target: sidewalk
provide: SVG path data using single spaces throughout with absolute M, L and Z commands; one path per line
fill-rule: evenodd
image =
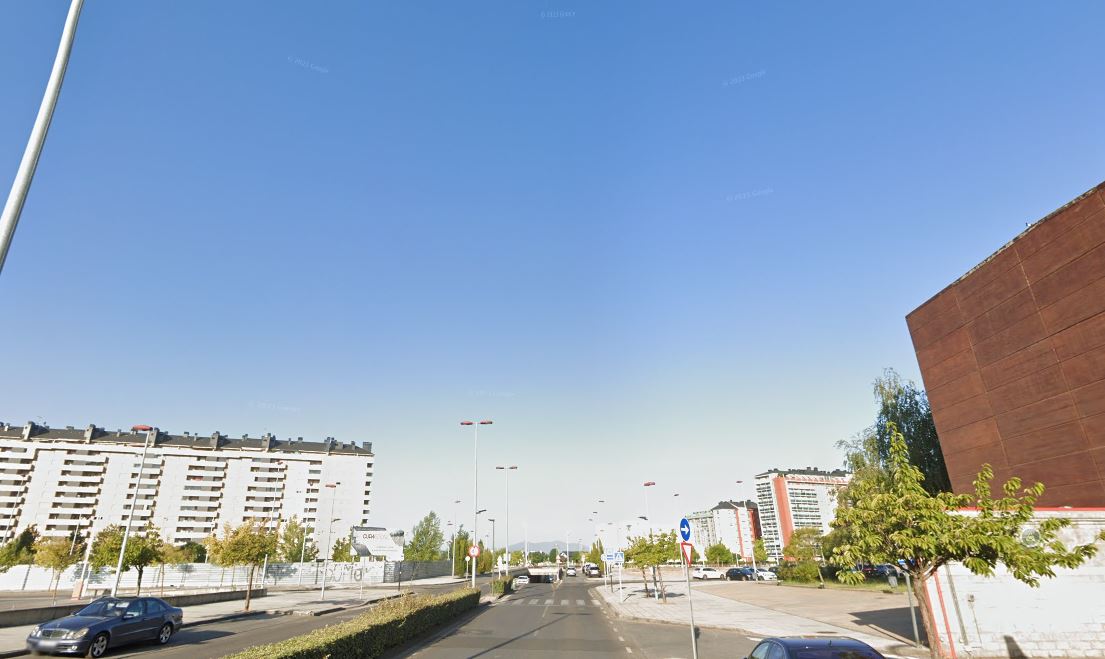
M 328 588 L 327 601 L 319 601 L 319 590 L 269 593 L 266 597 L 253 598 L 250 612 L 243 611 L 244 600 L 235 600 L 183 607 L 185 627 L 207 624 L 258 614 L 295 615 L 321 615 L 398 596 L 394 586 L 388 591 L 366 588 L 362 598 L 355 588 L 343 588 L 333 592 Z M 24 654 L 25 640 L 35 625 L 0 628 L 0 657 L 18 656 Z M 74 609 L 78 608 L 84 604 L 75 604 Z
M 743 631 L 753 637 L 801 635 L 837 635 L 861 640 L 885 654 L 912 657 L 929 657 L 927 649 L 918 649 L 887 636 L 877 636 L 811 619 L 714 595 L 698 587 L 693 587 L 695 626 Z M 625 602 L 621 601 L 616 582 L 612 591 L 606 586 L 599 586 L 594 589 L 617 616 L 622 618 L 689 625 L 689 611 L 685 582 L 666 583 L 668 603 L 664 604 L 650 597 L 646 598 L 640 582 L 625 585 Z

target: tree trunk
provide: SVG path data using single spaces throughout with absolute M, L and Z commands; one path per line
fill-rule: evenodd
M 648 579 L 646 571 L 643 565 L 640 567 L 642 575 L 642 580 L 645 590 L 645 594 L 646 598 L 649 597 Z
M 249 569 L 249 574 L 245 600 L 245 611 L 249 611 L 250 609 L 251 596 L 255 566 L 250 564 Z
M 143 575 L 144 567 L 139 566 L 137 569 L 138 571 L 136 596 L 140 596 L 141 592 L 142 579 Z
M 921 614 L 922 625 L 927 639 L 931 655 L 935 659 L 944 659 L 945 655 L 941 644 L 936 640 L 940 637 L 935 633 L 935 622 L 927 592 L 927 576 L 922 577 L 912 574 L 912 590 L 918 608 Z
M 666 589 L 663 578 L 662 569 L 658 567 L 656 569 L 659 576 L 660 590 L 660 594 L 662 602 L 666 604 Z

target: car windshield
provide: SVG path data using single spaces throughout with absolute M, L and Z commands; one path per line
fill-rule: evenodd
M 130 601 L 114 599 L 96 600 L 76 613 L 77 616 L 102 617 L 121 616 L 128 606 Z

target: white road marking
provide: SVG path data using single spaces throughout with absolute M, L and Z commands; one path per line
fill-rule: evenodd
M 592 606 L 598 606 L 599 604 L 599 602 L 597 600 L 593 599 L 590 600 Z
M 566 606 L 570 605 L 570 600 L 561 600 L 560 605 L 562 606 Z
M 578 606 L 584 606 L 586 605 L 584 600 L 580 599 L 578 599 L 577 598 L 576 603 Z
M 545 600 L 545 606 L 549 606 L 554 604 L 554 600 L 548 599 L 550 600 Z
M 541 605 L 541 603 L 539 600 L 533 599 L 534 600 L 530 600 L 530 604 L 533 605 Z
M 631 654 L 633 653 L 631 649 L 627 646 L 626 645 L 625 649 L 627 653 Z
M 625 642 L 625 639 L 621 636 L 618 637 L 618 638 L 620 642 Z

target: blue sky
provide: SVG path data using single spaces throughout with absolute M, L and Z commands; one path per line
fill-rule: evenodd
M 338 438 L 376 443 L 378 522 L 408 527 L 430 508 L 446 514 L 454 497 L 471 503 L 471 438 L 456 422 L 487 416 L 497 423 L 482 437 L 481 504 L 500 514 L 503 487 L 495 462 L 522 466 L 512 486 L 512 537 L 527 518 L 531 539 L 589 535 L 587 517 L 602 496 L 607 518 L 643 515 L 643 480 L 655 480 L 650 511 L 660 520 L 693 509 L 750 493 L 751 475 L 770 467 L 838 466 L 834 443 L 872 422 L 871 382 L 886 365 L 919 378 L 904 316 L 1035 220 L 1105 178 L 1103 4 L 1095 2 L 793 3 L 786 4 L 631 2 L 159 3 L 88 0 L 53 128 L 0 283 L 5 373 L 0 389 L 0 420 L 115 427 L 149 422 L 169 431 Z M 0 175 L 5 192 L 14 175 L 45 85 L 68 4 L 61 0 L 0 3 Z

